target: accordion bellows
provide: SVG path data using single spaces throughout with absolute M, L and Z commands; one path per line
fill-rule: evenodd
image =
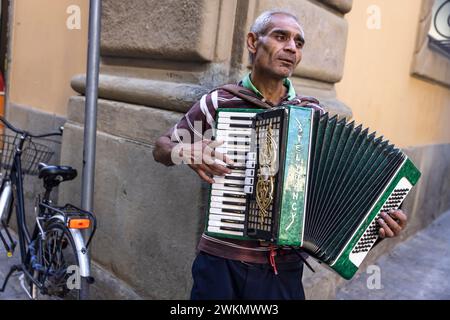
M 387 141 L 359 125 L 327 114 L 320 116 L 320 112 L 307 108 L 290 106 L 266 110 L 244 109 L 218 109 L 215 137 L 225 142 L 218 150 L 234 160 L 232 173 L 223 177 L 214 177 L 216 183 L 212 185 L 205 228 L 206 233 L 213 236 L 271 242 L 278 245 L 302 248 L 321 263 L 347 279 L 352 277 L 378 238 L 378 219 L 380 214 L 399 207 L 410 190 L 418 181 L 420 173 L 403 152 Z

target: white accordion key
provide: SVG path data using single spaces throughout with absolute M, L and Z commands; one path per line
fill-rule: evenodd
M 226 184 L 220 183 L 214 183 L 212 186 L 213 189 L 221 190 L 226 191 L 239 192 L 243 192 L 244 190 L 244 185 L 239 185 L 239 187 L 229 186 L 224 185 Z
M 229 118 L 219 118 L 218 121 L 218 123 L 231 124 L 246 124 L 250 125 L 252 124 L 252 120 L 236 120 Z
M 251 169 L 255 169 L 256 164 L 255 161 L 246 161 L 246 168 Z
M 232 235 L 243 236 L 244 233 L 239 231 L 224 230 L 220 227 L 212 226 L 208 226 L 208 232 L 217 233 L 227 234 Z
M 245 198 L 239 199 L 241 198 L 235 198 L 225 197 L 213 196 L 212 194 L 211 198 L 211 202 L 221 202 L 219 203 L 228 202 L 238 204 L 242 204 L 242 202 L 245 206 L 246 200 Z
M 254 179 L 252 176 L 251 178 L 247 177 L 246 179 L 245 177 L 245 185 L 253 185 L 254 183 Z
M 245 155 L 243 154 L 228 154 L 230 153 L 226 154 L 226 156 L 232 160 L 245 160 Z
M 223 227 L 227 227 L 239 229 L 244 229 L 244 225 L 243 224 L 235 223 L 231 223 L 223 222 L 219 220 L 212 220 L 214 219 L 210 220 L 209 221 L 208 225 L 210 226 Z
M 245 193 L 241 192 L 229 192 L 221 190 L 217 190 L 213 189 L 211 191 L 211 195 L 225 197 L 231 197 L 241 199 L 245 199 L 246 197 Z
M 245 181 L 244 180 L 232 179 L 232 177 L 225 177 L 215 176 L 214 179 L 216 183 L 225 184 L 243 185 Z M 229 178 L 231 179 L 226 179 Z
M 218 123 L 217 125 L 217 129 L 224 130 L 232 130 L 234 129 L 239 130 L 246 133 L 247 134 L 251 134 L 252 130 L 252 124 L 238 124 L 222 123 Z
M 238 210 L 245 210 L 246 208 L 244 203 L 244 206 L 232 205 L 224 205 L 223 203 L 219 202 L 211 202 L 210 205 L 211 208 L 231 209 Z
M 240 118 L 242 117 L 251 118 L 255 116 L 256 114 L 257 113 L 239 112 L 222 112 L 218 114 L 220 115 L 219 119 L 222 118 L 232 118 L 236 117 Z
M 245 172 L 245 176 L 248 177 L 254 177 L 255 171 L 254 169 L 246 169 Z
M 244 187 L 244 192 L 247 194 L 253 194 L 253 186 L 247 185 L 245 186 Z
M 214 208 L 210 208 L 210 214 L 223 215 L 234 217 L 245 217 L 245 212 L 240 210 L 236 210 L 236 212 L 229 212 L 229 210 L 228 209 Z M 236 213 L 237 212 L 239 213 Z
M 240 215 L 236 215 L 232 216 L 224 214 L 210 214 L 209 216 L 209 220 L 224 221 L 233 221 L 233 223 L 241 223 L 245 221 L 245 216 L 244 214 Z
M 249 161 L 256 161 L 256 152 L 249 152 L 248 151 L 246 160 Z

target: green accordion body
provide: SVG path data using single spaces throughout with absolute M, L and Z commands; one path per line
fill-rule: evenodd
M 403 152 L 368 130 L 327 114 L 320 116 L 319 112 L 305 107 L 288 106 L 267 110 L 245 109 L 218 109 L 214 137 L 225 142 L 216 151 L 224 153 L 233 160 L 232 173 L 223 177 L 214 177 L 216 183 L 211 186 L 209 203 L 206 215 L 205 233 L 211 236 L 270 242 L 277 245 L 301 248 L 321 263 L 347 279 L 352 277 L 378 238 L 377 219 L 381 212 L 388 212 L 399 207 L 410 190 L 418 181 L 421 174 Z

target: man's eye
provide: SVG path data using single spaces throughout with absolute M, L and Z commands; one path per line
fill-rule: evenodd
M 276 36 L 277 40 L 283 41 L 287 38 L 283 35 L 278 35 Z
M 299 41 L 297 41 L 296 44 L 297 48 L 303 48 L 303 44 L 304 46 L 303 42 Z

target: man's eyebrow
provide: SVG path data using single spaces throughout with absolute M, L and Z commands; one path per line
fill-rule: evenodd
M 291 32 L 287 30 L 283 29 L 274 29 L 270 32 L 272 33 L 284 35 L 289 35 Z M 299 33 L 296 36 L 304 45 L 305 41 L 305 40 L 301 33 Z
M 274 29 L 270 32 L 273 33 L 275 33 L 285 35 L 286 35 L 291 33 L 287 30 L 283 29 Z

